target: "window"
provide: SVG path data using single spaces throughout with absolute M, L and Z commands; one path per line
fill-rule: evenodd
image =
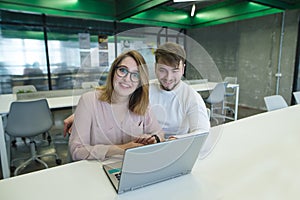
M 55 90 L 81 88 L 82 82 L 98 82 L 100 85 L 105 83 L 106 77 L 111 64 L 117 55 L 127 50 L 132 49 L 138 50 L 144 57 L 148 65 L 150 73 L 150 79 L 155 78 L 154 71 L 154 52 L 157 47 L 157 44 L 166 41 L 172 41 L 184 45 L 184 37 L 180 36 L 179 32 L 169 30 L 159 34 L 163 28 L 152 28 L 131 24 L 71 18 L 64 18 L 27 13 L 20 13 L 0 10 L 0 75 L 1 79 L 0 84 L 0 94 L 12 93 L 12 86 L 34 84 L 38 91 L 49 90 Z

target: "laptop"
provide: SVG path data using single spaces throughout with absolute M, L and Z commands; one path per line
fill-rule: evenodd
M 164 142 L 132 148 L 126 150 L 122 161 L 108 164 L 103 164 L 103 168 L 105 172 L 118 194 L 144 187 L 153 184 L 164 181 L 184 175 L 189 174 L 192 169 L 200 151 L 209 133 L 198 133 L 196 134 L 187 134 L 183 137 L 173 140 L 169 140 Z

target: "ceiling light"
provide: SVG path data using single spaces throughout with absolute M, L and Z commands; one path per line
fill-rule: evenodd
M 187 2 L 200 1 L 208 1 L 206 0 L 173 0 L 174 3 Z
M 194 16 L 196 7 L 195 4 L 193 4 L 190 15 L 191 15 L 192 18 Z

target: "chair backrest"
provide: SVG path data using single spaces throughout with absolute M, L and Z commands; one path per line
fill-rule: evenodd
M 273 96 L 268 96 L 264 97 L 265 104 L 267 108 L 268 112 L 269 111 L 275 110 L 283 108 L 288 107 L 288 104 L 287 103 L 281 95 L 271 95 Z
M 41 100 L 27 101 L 16 101 L 11 103 L 10 110 L 8 114 L 7 121 L 7 125 L 5 130 L 9 135 L 19 137 L 32 137 L 38 135 L 47 131 L 52 127 L 53 123 L 53 118 L 46 99 L 39 99 Z
M 237 82 L 237 77 L 225 77 L 224 79 L 224 83 L 225 82 L 233 84 L 236 84 Z
M 204 100 L 206 101 L 205 102 L 212 104 L 220 103 L 224 101 L 225 89 L 225 83 L 223 82 L 219 82 L 221 83 L 217 83 L 217 84 L 210 94 L 208 98 Z
M 186 83 L 191 85 L 196 84 L 201 84 L 208 83 L 208 79 L 195 79 L 191 80 L 184 80 L 185 83 L 186 81 Z
M 35 86 L 33 85 L 24 85 L 22 86 L 14 86 L 12 89 L 14 94 L 19 93 L 24 93 L 33 92 L 37 92 L 37 90 Z
M 237 77 L 225 77 L 224 80 L 225 83 L 230 84 L 237 84 Z M 225 96 L 233 96 L 235 95 L 236 87 L 232 88 L 226 88 L 226 91 Z
M 298 92 L 293 92 L 293 95 L 295 99 L 296 103 L 296 104 L 300 104 L 300 91 L 296 91 Z
M 205 108 L 207 109 L 207 113 L 209 120 L 211 116 L 211 110 L 209 108 Z
M 99 83 L 97 82 L 82 82 L 81 87 L 84 89 L 88 89 L 95 88 L 99 86 Z

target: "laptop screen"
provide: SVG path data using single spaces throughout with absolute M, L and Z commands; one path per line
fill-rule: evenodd
M 124 156 L 121 171 L 120 180 L 116 189 L 118 193 L 121 193 L 132 190 L 180 176 L 190 173 L 201 149 L 207 137 L 208 133 L 203 133 L 199 134 L 193 134 L 177 139 L 155 144 L 135 148 L 127 149 Z M 114 170 L 111 167 L 110 170 Z

